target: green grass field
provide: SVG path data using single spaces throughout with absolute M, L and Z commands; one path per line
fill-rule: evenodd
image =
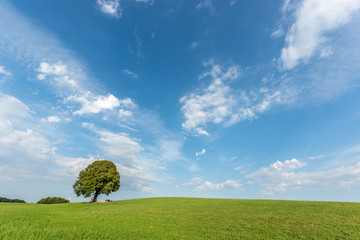
M 137 239 L 360 239 L 360 203 L 320 202 L 290 201 L 255 200 L 207 199 L 181 198 L 150 198 L 104 203 L 77 203 L 50 205 L 6 203 L 0 203 L 0 239 Z

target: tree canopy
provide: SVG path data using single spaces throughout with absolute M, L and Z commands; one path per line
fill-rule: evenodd
M 4 202 L 17 203 L 27 203 L 23 200 L 17 199 L 10 199 L 2 197 L 0 197 L 0 202 Z
M 99 160 L 93 162 L 80 172 L 78 178 L 73 186 L 75 194 L 78 196 L 82 195 L 86 198 L 87 197 L 93 196 L 92 202 L 96 202 L 99 195 L 102 194 L 108 195 L 112 192 L 114 192 L 118 190 L 120 186 L 120 175 L 116 168 L 115 164 L 113 162 L 106 160 Z
M 54 204 L 65 203 L 69 203 L 70 201 L 66 199 L 59 197 L 46 197 L 48 198 L 43 198 L 36 203 L 39 204 Z

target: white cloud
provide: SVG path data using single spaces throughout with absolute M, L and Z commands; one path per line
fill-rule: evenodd
M 262 188 L 261 193 L 264 195 L 271 195 L 277 193 L 283 193 L 289 190 L 299 189 L 308 186 L 313 186 L 331 188 L 350 188 L 360 185 L 360 162 L 346 166 L 337 167 L 332 169 L 313 171 L 297 171 L 297 169 L 304 167 L 305 163 L 295 159 L 287 160 L 283 162 L 277 161 L 269 167 L 265 167 L 246 176 L 248 178 L 252 179 L 252 181 L 260 184 Z
M 127 69 L 124 69 L 124 73 L 125 73 L 131 77 L 132 78 L 136 78 L 134 79 L 138 78 L 138 75 L 135 73 Z
M 236 4 L 237 0 L 231 0 L 229 4 L 232 6 Z
M 114 96 L 114 95 L 110 94 L 107 96 L 91 96 L 90 92 L 89 91 L 86 95 L 76 96 L 72 96 L 67 99 L 71 101 L 77 102 L 81 104 L 81 109 L 73 113 L 76 115 L 81 115 L 91 113 L 98 113 L 104 110 L 111 110 L 119 106 L 120 104 L 119 99 Z
M 122 14 L 122 9 L 120 5 L 120 0 L 97 0 L 97 4 L 99 8 L 102 12 L 111 16 L 112 17 L 117 18 L 121 18 Z
M 197 158 L 198 161 L 202 156 L 204 156 L 206 152 L 206 149 L 202 149 L 200 152 L 196 152 L 196 154 L 195 154 Z
M 309 60 L 317 51 L 322 49 L 327 40 L 325 36 L 326 33 L 339 27 L 349 22 L 353 13 L 357 12 L 360 8 L 360 0 L 345 0 L 341 1 L 335 0 L 305 0 L 299 4 L 295 13 L 295 21 L 286 35 L 286 45 L 282 50 L 281 55 L 281 59 L 284 69 L 292 69 L 302 61 L 305 62 Z M 289 9 L 290 2 L 285 0 L 284 9 Z
M 11 76 L 11 73 L 9 71 L 5 70 L 5 67 L 4 66 L 0 66 L 0 74 L 7 75 L 7 76 Z
M 206 153 L 206 149 L 202 149 L 200 152 L 196 152 L 196 157 L 204 155 Z
M 190 93 L 181 98 L 180 101 L 183 105 L 181 109 L 185 118 L 185 122 L 181 125 L 186 131 L 193 132 L 194 134 L 205 135 L 209 135 L 203 128 L 208 122 L 217 123 L 223 122 L 228 117 L 231 115 L 233 107 L 236 105 L 236 101 L 229 86 L 225 84 L 226 81 L 237 79 L 240 73 L 240 68 L 236 66 L 229 67 L 226 72 L 222 71 L 219 65 L 214 65 L 211 71 L 207 75 L 211 76 L 213 80 L 211 84 L 206 88 L 198 93 Z
M 216 184 L 206 181 L 201 185 L 195 188 L 195 191 L 201 191 L 216 190 L 220 190 L 226 188 L 238 189 L 242 187 L 244 185 L 242 184 L 241 184 L 237 181 L 232 180 L 228 180 L 222 183 Z
M 230 83 L 239 78 L 242 69 L 238 66 L 231 66 L 224 72 L 220 65 L 216 65 L 211 61 L 204 64 L 212 66 L 211 71 L 203 73 L 199 77 L 200 81 L 208 77 L 212 80 L 209 86 L 199 90 L 187 94 L 179 100 L 182 105 L 181 110 L 185 119 L 182 125 L 183 129 L 191 134 L 208 136 L 209 134 L 205 129 L 209 123 L 218 124 L 222 123 L 226 126 L 230 126 L 244 120 L 256 119 L 259 115 L 265 113 L 271 106 L 292 103 L 296 96 L 296 91 L 285 86 L 275 86 L 266 87 L 267 83 L 263 83 L 265 87 L 260 87 L 247 93 L 242 90 L 235 90 L 230 87 Z
M 183 186 L 193 186 L 198 185 L 203 181 L 202 178 L 192 178 L 190 182 L 184 183 Z
M 41 121 L 46 122 L 53 123 L 57 123 L 61 121 L 60 117 L 56 116 L 49 116 L 46 118 L 42 118 Z
M 48 77 L 52 77 L 50 78 L 57 84 L 61 86 L 64 86 L 72 88 L 77 88 L 79 87 L 75 80 L 70 77 L 70 73 L 68 70 L 66 65 L 61 62 L 50 64 L 45 62 L 41 62 L 39 67 L 38 69 L 39 75 L 38 73 L 37 78 L 40 80 L 44 80 Z
M 132 112 L 128 110 L 120 109 L 119 112 L 119 118 L 121 119 L 125 119 L 132 116 L 133 114 Z
M 103 111 L 110 110 L 120 107 L 128 109 L 128 110 L 124 110 L 119 112 L 119 116 L 123 117 L 127 115 L 127 116 L 131 116 L 129 109 L 133 109 L 136 108 L 136 105 L 132 99 L 128 98 L 122 99 L 120 100 L 112 94 L 108 94 L 107 96 L 98 95 L 94 95 L 89 91 L 79 95 L 69 97 L 65 100 L 77 103 L 81 105 L 80 109 L 74 112 L 75 115 L 94 114 L 99 113 Z

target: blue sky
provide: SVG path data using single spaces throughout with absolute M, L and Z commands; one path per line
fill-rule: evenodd
M 81 170 L 96 159 L 106 159 L 115 162 L 121 175 L 121 189 L 111 195 L 112 199 L 165 196 L 212 197 L 228 198 L 359 201 L 360 197 L 360 27 L 360 0 L 245 1 L 196 0 L 110 0 L 48 1 L 0 0 L 0 196 L 23 199 L 28 202 L 35 202 L 45 196 L 60 196 L 76 201 L 85 201 L 73 193 L 72 186 Z

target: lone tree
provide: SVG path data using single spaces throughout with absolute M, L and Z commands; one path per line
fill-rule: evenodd
M 99 160 L 93 162 L 80 172 L 78 178 L 73 186 L 75 194 L 78 196 L 83 195 L 85 198 L 93 195 L 92 202 L 96 202 L 99 195 L 102 194 L 108 195 L 112 192 L 114 192 L 118 190 L 120 186 L 120 175 L 116 168 L 115 164 L 113 162 L 106 160 Z

